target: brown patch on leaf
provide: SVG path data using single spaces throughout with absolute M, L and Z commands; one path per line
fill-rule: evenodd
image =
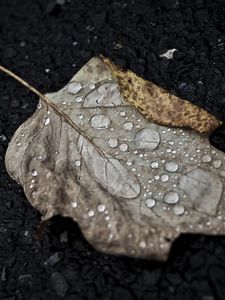
M 120 90 L 126 101 L 139 110 L 139 112 L 149 120 L 157 124 L 166 126 L 190 128 L 202 133 L 211 133 L 222 124 L 222 122 L 205 110 L 195 105 L 188 101 L 171 94 L 171 93 L 160 87 L 138 76 L 130 70 L 123 70 L 109 59 L 102 57 L 104 61 L 109 67 L 114 76 L 117 78 L 120 88 Z

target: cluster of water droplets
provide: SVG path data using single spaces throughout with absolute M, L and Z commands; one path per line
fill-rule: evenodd
M 210 164 L 210 168 L 219 169 L 222 164 L 221 160 L 216 158 L 216 152 L 211 151 L 210 146 L 206 149 L 197 148 L 201 143 L 201 138 L 194 134 L 188 134 L 185 130 L 179 129 L 167 128 L 149 123 L 136 111 L 132 108 L 128 108 L 121 98 L 119 100 L 119 93 L 114 81 L 111 80 L 100 83 L 85 83 L 74 81 L 70 82 L 67 87 L 67 92 L 74 96 L 74 102 L 80 109 L 85 114 L 82 108 L 90 109 L 88 117 L 81 115 L 78 117 L 83 120 L 78 125 L 85 125 L 89 136 L 96 137 L 95 141 L 98 147 L 102 148 L 102 137 L 105 138 L 105 145 L 104 152 L 124 163 L 131 173 L 137 176 L 141 189 L 139 197 L 143 199 L 145 206 L 151 210 L 161 206 L 162 211 L 166 211 L 171 210 L 175 215 L 180 216 L 189 212 L 185 209 L 185 200 L 187 196 L 185 192 L 179 188 L 179 181 L 185 165 L 194 164 L 199 167 L 203 164 Z M 195 139 L 195 149 L 189 148 L 192 139 Z M 225 177 L 225 170 L 221 170 L 220 175 Z M 80 162 L 76 161 L 74 166 L 80 166 Z M 87 216 L 93 216 L 92 211 Z M 100 132 L 108 132 L 104 135 Z M 61 104 L 66 105 L 65 101 Z

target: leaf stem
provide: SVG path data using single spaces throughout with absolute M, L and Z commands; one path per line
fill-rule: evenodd
M 64 118 L 67 122 L 70 125 L 80 134 L 86 138 L 102 156 L 103 152 L 95 145 L 90 137 L 80 129 L 77 125 L 73 123 L 67 115 L 60 109 L 46 96 L 40 92 L 26 81 L 24 80 L 13 72 L 6 68 L 1 65 L 0 66 L 0 71 L 1 71 L 6 74 L 13 78 L 17 81 L 19 82 L 35 94 L 39 97 L 48 105 L 54 109 L 56 113 Z

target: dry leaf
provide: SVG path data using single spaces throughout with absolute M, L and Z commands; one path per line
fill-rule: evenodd
M 213 131 L 223 123 L 213 116 L 203 109 L 191 103 L 172 94 L 149 81 L 147 81 L 133 73 L 131 70 L 123 70 L 114 64 L 107 58 L 103 58 L 104 62 L 108 65 L 113 75 L 118 81 L 121 92 L 125 99 L 150 121 L 160 125 L 190 128 L 202 133 L 208 133 Z
M 190 130 L 166 127 L 152 123 L 145 118 L 130 103 L 137 107 L 151 120 L 177 126 L 188 126 L 200 131 L 208 131 L 219 125 L 219 121 L 203 110 L 187 102 L 169 94 L 151 84 L 152 93 L 146 88 L 147 83 L 129 71 L 121 71 L 108 60 L 101 58 L 93 58 L 75 75 L 67 86 L 56 93 L 46 94 L 47 98 L 40 100 L 36 112 L 17 130 L 10 143 L 6 155 L 6 166 L 9 174 L 23 186 L 25 193 L 31 204 L 43 214 L 43 220 L 58 214 L 70 217 L 77 222 L 88 241 L 97 249 L 110 253 L 149 258 L 166 259 L 173 240 L 182 232 L 217 234 L 224 233 L 224 189 L 225 173 L 224 154 L 210 145 L 207 137 Z M 157 115 L 155 105 L 155 95 L 160 95 L 162 103 L 158 103 L 158 109 L 162 114 Z M 176 107 L 180 105 L 185 110 L 178 113 Z M 137 89 L 137 98 L 133 93 Z M 167 110 L 176 114 L 167 114 Z M 145 98 L 152 94 L 153 98 Z M 147 107 L 147 99 L 151 105 Z M 133 81 L 129 83 L 130 76 Z

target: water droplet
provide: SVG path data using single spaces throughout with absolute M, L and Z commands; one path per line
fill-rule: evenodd
M 95 89 L 95 84 L 94 83 L 90 83 L 89 86 L 90 89 Z
M 133 123 L 131 122 L 127 122 L 123 124 L 123 126 L 124 130 L 129 131 L 131 131 L 133 128 Z
M 77 201 L 73 200 L 75 201 L 71 202 L 71 204 L 72 208 L 76 208 L 77 206 Z
M 201 162 L 207 163 L 211 161 L 211 156 L 207 154 L 205 155 L 203 155 L 201 159 L 203 161 Z
M 161 177 L 161 181 L 163 182 L 167 182 L 169 180 L 169 176 L 166 174 L 162 174 Z
M 221 161 L 219 160 L 214 160 L 213 163 L 213 167 L 216 168 L 220 168 L 221 164 Z
M 76 160 L 75 162 L 75 166 L 80 166 L 81 165 L 81 161 L 80 160 Z
M 37 170 L 32 170 L 31 174 L 32 174 L 33 177 L 36 177 L 38 175 Z
M 115 138 L 110 138 L 108 141 L 108 143 L 109 147 L 114 148 L 116 148 L 118 145 L 118 140 Z
M 44 121 L 44 125 L 47 126 L 50 122 L 50 118 L 48 117 L 46 117 Z
M 185 210 L 183 206 L 181 205 L 176 205 L 173 207 L 173 211 L 177 216 L 178 214 L 178 216 L 183 214 Z
M 158 132 L 154 130 L 147 128 L 146 129 L 142 129 L 136 134 L 134 139 L 135 141 L 136 147 L 139 149 L 149 150 L 153 150 L 156 149 L 159 144 L 160 140 L 160 136 Z
M 126 116 L 126 114 L 123 110 L 121 113 L 120 111 L 120 116 L 122 116 L 122 117 Z
M 145 203 L 147 207 L 151 208 L 154 207 L 156 202 L 155 199 L 149 198 L 150 199 L 146 199 Z
M 19 147 L 21 146 L 21 143 L 19 142 L 18 141 L 16 145 Z
M 91 209 L 88 213 L 89 218 L 90 217 L 94 216 L 94 211 L 92 210 Z
M 75 98 L 75 101 L 78 103 L 82 102 L 83 98 L 80 96 L 79 96 Z
M 100 204 L 97 206 L 97 210 L 100 212 L 104 212 L 105 210 L 105 205 L 104 204 Z
M 97 114 L 99 115 L 94 115 L 91 119 L 91 126 L 95 129 L 105 129 L 109 127 L 111 122 L 109 118 L 106 116 L 102 114 Z
M 120 151 L 125 152 L 128 150 L 128 145 L 124 143 L 122 143 L 119 147 Z
M 42 106 L 40 102 L 37 106 L 38 109 L 41 109 L 41 105 Z
M 169 145 L 174 145 L 174 141 L 171 140 L 169 141 L 168 142 Z
M 155 180 L 159 180 L 160 178 L 160 176 L 159 175 L 155 175 L 154 178 Z
M 159 165 L 158 161 L 154 161 L 152 162 L 151 162 L 150 166 L 155 169 L 159 167 Z
M 139 247 L 143 249 L 146 248 L 146 244 L 145 241 L 141 241 L 139 244 Z
M 42 159 L 42 155 L 38 155 L 37 159 L 40 160 Z
M 175 204 L 177 203 L 179 199 L 179 194 L 178 196 L 177 192 L 171 191 L 169 191 L 164 195 L 163 199 L 165 203 L 166 202 L 168 204 Z
M 74 81 L 70 82 L 67 86 L 67 89 L 68 93 L 72 94 L 76 94 L 77 93 L 81 90 L 82 86 L 81 83 L 80 83 L 76 81 Z
M 169 172 L 176 172 L 178 169 L 178 164 L 176 162 L 170 161 L 171 162 L 166 162 L 165 165 L 165 170 Z

